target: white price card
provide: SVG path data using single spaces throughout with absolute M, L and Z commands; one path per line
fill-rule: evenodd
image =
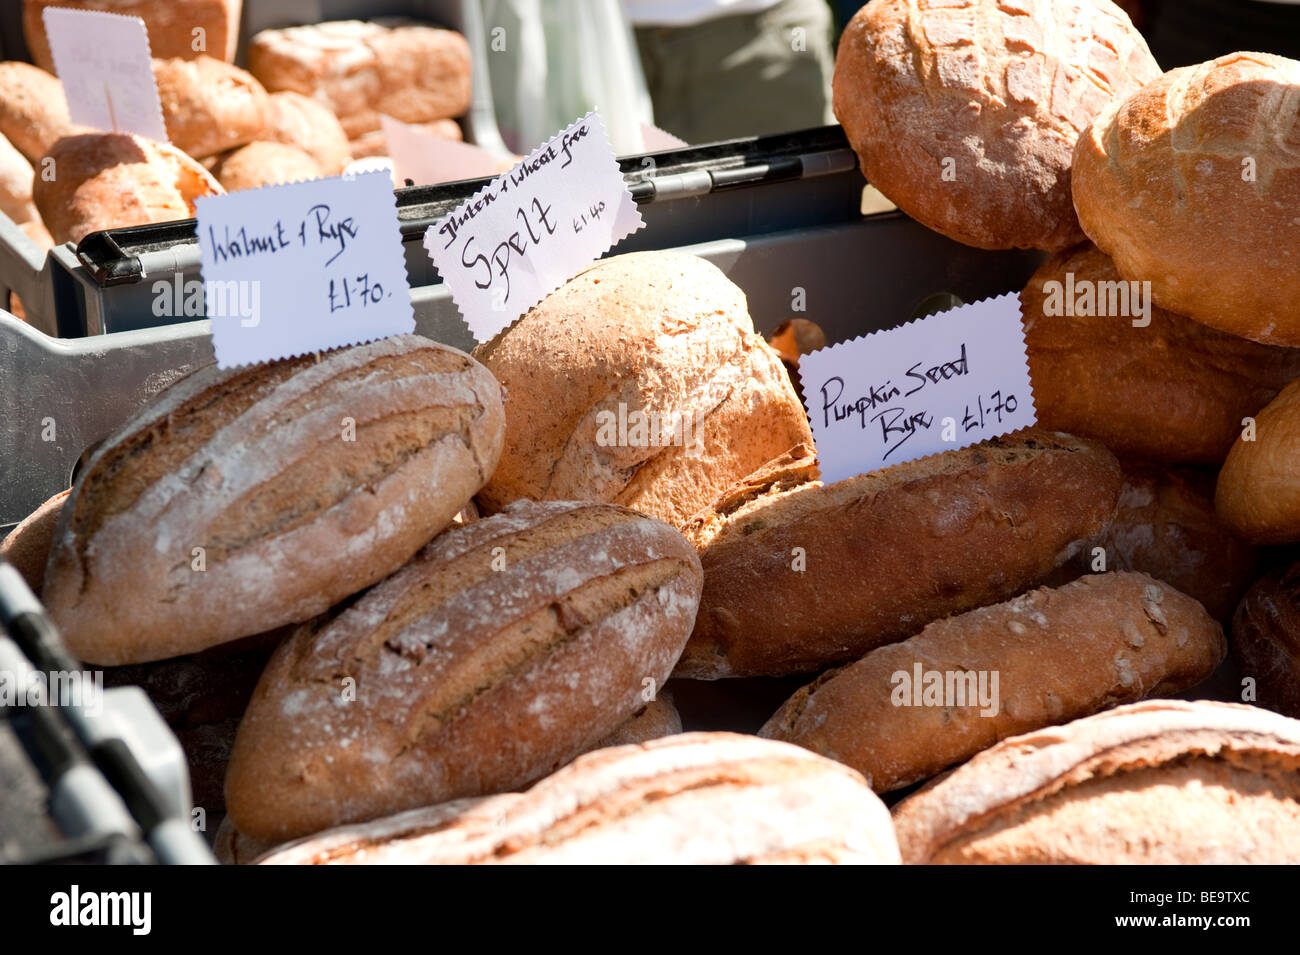
M 218 365 L 223 368 L 269 361 L 414 331 L 414 321 L 394 194 L 389 176 L 381 171 L 349 177 L 332 177 L 196 199 L 197 226 L 205 300 Z
M 1017 294 L 1010 293 L 909 322 L 899 328 L 877 332 L 803 355 L 798 364 L 824 482 L 830 483 L 907 461 L 962 447 L 1035 424 L 1036 418 Z
M 147 31 L 141 18 L 48 6 L 42 13 L 56 71 L 63 85 L 72 123 L 106 131 L 131 133 L 162 142 L 168 141 L 152 65 Z
M 427 230 L 423 243 L 476 340 L 485 342 L 620 241 L 645 225 L 620 172 L 600 116 L 593 111 L 569 126 Z

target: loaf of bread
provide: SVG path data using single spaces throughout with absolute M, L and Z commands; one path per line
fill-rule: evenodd
M 471 87 L 470 49 L 464 37 L 452 31 L 382 19 L 373 22 L 341 21 L 258 32 L 249 43 L 249 67 L 269 91 L 290 90 L 317 98 L 337 115 L 351 140 L 380 127 L 380 113 L 405 122 L 418 123 L 459 116 L 469 108 Z
M 1171 701 L 1143 701 L 1070 723 L 1005 740 L 896 806 L 894 820 L 905 864 L 1300 864 L 1300 723 L 1248 705 Z
M 1116 704 L 1176 693 L 1205 680 L 1224 658 L 1227 648 L 1222 629 L 1196 601 L 1142 573 L 1112 573 L 1088 576 L 1057 589 L 1041 588 L 1006 602 L 933 622 L 906 641 L 873 650 L 858 662 L 826 674 L 794 694 L 761 729 L 761 736 L 792 742 L 856 768 L 878 793 L 917 783 L 1009 736 L 1087 715 Z
M 684 252 L 629 253 L 598 262 L 537 304 L 523 318 L 473 352 L 503 384 L 508 393 L 506 445 L 499 468 L 477 499 L 490 513 L 519 498 L 610 501 L 632 507 L 678 526 L 733 483 L 791 446 L 812 440 L 807 417 L 776 353 L 754 331 L 744 295 L 716 266 Z
M 1078 555 L 1061 566 L 1048 580 L 1049 585 L 1060 585 L 1090 572 L 1135 571 L 1151 575 L 1201 603 L 1215 619 L 1227 625 L 1243 594 L 1255 579 L 1258 556 L 1256 549 L 1239 539 L 1219 518 L 1214 507 L 1214 474 L 1189 468 L 1166 469 L 1124 465 L 1124 480 L 1115 517 L 1103 533 L 1085 544 Z
M 833 106 L 869 182 L 911 217 L 953 239 L 981 248 L 1033 247 L 1057 252 L 1083 238 L 1071 201 L 1070 180 L 1072 152 L 1078 136 L 1108 103 L 1121 101 L 1161 73 L 1145 42 L 1122 10 L 1107 0 L 876 0 L 860 9 L 839 40 L 833 84 Z
M 19 572 L 33 592 L 38 596 L 42 593 L 45 569 L 59 516 L 70 491 L 65 489 L 47 500 L 36 510 L 10 531 L 0 543 L 0 556 L 11 563 Z
M 62 84 L 55 76 L 27 63 L 16 61 L 0 62 L 0 132 L 32 163 L 38 162 L 50 149 L 57 140 L 73 132 Z
M 853 770 L 790 745 L 727 733 L 690 733 L 635 746 L 616 747 L 585 755 L 522 794 L 505 794 L 474 803 L 416 810 L 374 822 L 341 828 L 277 848 L 260 860 L 261 864 L 697 864 L 899 863 L 898 848 L 887 810 Z
M 1243 677 L 1251 680 L 1254 693 L 1250 699 L 1267 708 L 1292 717 L 1300 717 L 1300 563 L 1272 570 L 1252 586 L 1239 606 L 1232 622 L 1232 649 Z
M 387 156 L 389 151 L 386 137 L 382 128 L 365 133 L 350 142 L 349 147 L 352 157 L 361 158 L 377 156 Z M 463 133 L 458 123 L 452 119 L 440 119 L 428 123 L 412 124 L 442 138 L 458 141 L 463 141 Z M 513 166 L 513 162 L 504 168 Z
M 1297 246 L 1296 197 L 1300 190 L 1300 62 L 1262 53 L 1234 53 L 1197 66 L 1171 70 L 1128 100 L 1109 107 L 1079 140 L 1074 162 L 1073 194 L 1081 225 L 1090 238 L 1112 258 L 1124 279 L 1150 281 L 1153 299 L 1163 307 L 1230 333 L 1271 345 L 1300 346 L 1300 275 L 1290 251 Z
M 1241 431 L 1243 418 L 1254 414 L 1300 373 L 1300 349 L 1260 345 L 1164 310 L 1150 302 L 1139 283 L 1124 282 L 1108 256 L 1089 243 L 1056 255 L 1036 272 L 1020 295 L 1025 339 L 1039 425 L 1101 440 L 1118 456 L 1158 462 L 1220 463 Z
M 196 198 L 225 192 L 216 180 L 199 164 L 175 147 L 133 135 L 112 133 L 88 133 L 62 138 L 52 146 L 48 155 L 58 172 L 51 180 L 37 175 L 34 184 L 34 199 L 46 227 L 56 241 L 77 243 L 89 233 L 114 228 L 193 218 Z
M 269 123 L 270 113 L 267 94 L 260 83 L 248 72 L 210 56 L 201 56 L 194 59 L 154 59 L 153 69 L 169 140 L 176 146 L 195 158 L 211 156 L 262 138 Z
M 336 175 L 341 173 L 352 157 L 347 137 L 336 116 L 319 101 L 292 91 L 281 91 L 268 95 L 268 123 L 261 136 L 266 140 L 295 146 L 309 153 L 320 167 L 323 175 Z
M 1244 430 L 1233 445 L 1219 473 L 1215 496 L 1216 509 L 1229 527 L 1246 540 L 1261 544 L 1277 544 L 1300 541 L 1300 422 L 1300 383 L 1300 379 L 1282 390 L 1279 395 L 1253 418 L 1252 427 Z
M 912 636 L 932 620 L 1009 598 L 1037 584 L 1107 525 L 1114 512 L 1123 477 L 1116 459 L 1100 444 L 1042 430 L 1029 429 L 966 448 L 942 453 L 829 485 L 805 481 L 797 460 L 744 483 L 696 516 L 684 530 L 700 550 L 706 580 L 696 627 L 674 676 L 700 679 L 801 673 L 855 660 L 876 647 Z M 806 449 L 802 465 L 811 465 L 811 451 Z
M 151 54 L 158 58 L 194 58 L 204 53 L 230 62 L 234 59 L 238 37 L 242 0 L 23 0 L 23 26 L 27 46 L 34 62 L 52 72 L 54 68 L 42 13 L 48 6 L 100 11 L 141 18 L 145 22 Z
M 258 839 L 284 839 L 442 801 L 515 789 L 551 772 L 618 728 L 646 704 L 641 693 L 663 685 L 689 635 L 702 583 L 697 556 L 678 530 L 627 509 L 603 504 L 521 502 L 497 515 L 449 530 L 429 543 L 411 562 L 349 606 L 300 628 L 268 664 L 239 730 L 226 784 L 227 804 L 238 830 Z
M 109 665 L 169 658 L 312 617 L 392 573 L 451 520 L 491 472 L 500 450 L 503 419 L 499 386 L 479 364 L 456 350 L 411 334 L 269 364 L 222 371 L 210 364 L 174 384 L 100 445 L 78 476 L 59 522 L 45 580 L 44 600 L 72 652 L 86 662 Z
M 258 141 L 239 148 L 223 156 L 212 171 L 225 190 L 232 192 L 270 185 L 321 178 L 324 173 L 315 159 L 303 149 L 284 143 Z
M 0 132 L 0 212 L 16 224 L 22 224 L 40 218 L 32 199 L 33 177 L 32 166 L 4 135 Z
M 669 691 L 661 690 L 658 695 L 619 727 L 592 746 L 592 750 L 641 743 L 682 732 L 682 722 Z

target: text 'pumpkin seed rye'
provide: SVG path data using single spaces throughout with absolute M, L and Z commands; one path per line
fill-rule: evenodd
M 500 451 L 503 421 L 500 387 L 485 369 L 462 352 L 417 336 L 407 335 L 271 364 L 223 371 L 210 364 L 176 383 L 100 446 L 79 476 L 60 516 L 44 584 L 44 600 L 74 654 L 91 664 L 122 664 L 172 657 L 311 617 L 393 572 L 450 522 L 492 471 Z
M 283 839 L 445 800 L 515 789 L 549 773 L 615 730 L 646 704 L 643 692 L 663 686 L 691 631 L 702 583 L 698 557 L 678 530 L 626 508 L 594 503 L 520 501 L 496 515 L 450 530 L 431 541 L 408 565 L 348 606 L 300 628 L 269 662 L 240 726 L 226 783 L 228 809 L 240 831 L 256 839 Z
M 360 825 L 339 828 L 275 849 L 259 861 L 263 864 L 898 864 L 899 851 L 887 810 L 855 771 L 791 745 L 728 733 L 689 733 L 637 745 L 605 749 L 583 756 L 521 794 L 514 793 L 421 809 Z
M 473 352 L 501 381 L 507 393 L 505 446 L 499 467 L 478 497 L 489 513 L 521 497 L 542 500 L 595 500 L 626 505 L 677 526 L 734 482 L 796 443 L 813 441 L 806 416 L 778 355 L 753 329 L 744 294 L 711 263 L 679 251 L 625 254 L 600 262 L 541 301 L 518 322 Z
M 828 485 L 812 480 L 812 448 L 796 448 L 737 486 L 701 512 L 683 530 L 700 551 L 706 581 L 695 629 L 674 676 L 701 679 L 794 674 L 855 660 L 873 648 L 911 636 L 932 620 L 1009 598 L 1037 584 L 1112 520 L 1123 477 L 1115 457 L 1099 443 L 1038 429 L 1027 429 L 986 442 L 904 463 Z

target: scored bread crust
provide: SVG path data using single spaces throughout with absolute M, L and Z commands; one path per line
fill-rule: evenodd
M 569 502 L 520 502 L 500 514 L 452 529 L 431 541 L 411 562 L 346 608 L 303 627 L 278 652 L 267 667 L 240 726 L 227 780 L 227 803 L 239 829 L 257 838 L 288 838 L 435 802 L 514 789 L 549 773 L 619 727 L 645 705 L 643 690 L 663 685 L 691 630 L 701 584 L 698 559 L 679 531 L 623 507 Z
M 1161 73 L 1144 40 L 1121 9 L 1105 0 L 877 0 L 863 7 L 846 28 L 838 48 L 833 85 L 833 108 L 860 160 L 865 178 L 913 218 L 953 239 L 981 248 L 1034 247 L 1056 252 L 1083 238 L 1071 201 L 1070 180 L 1072 154 L 1077 137 L 1109 102 L 1124 99 Z
M 700 679 L 804 673 L 858 658 L 873 648 L 911 636 L 934 619 L 1005 599 L 1039 583 L 1084 541 L 1101 531 L 1114 514 L 1123 476 L 1115 457 L 1098 443 L 1038 429 L 1027 429 L 983 443 L 907 462 L 830 485 L 810 482 L 746 497 L 735 515 L 698 515 L 691 523 L 698 539 L 713 537 L 700 553 L 706 581 L 695 630 L 674 676 Z
M 1300 862 L 1300 722 L 1255 707 L 1207 701 L 1166 700 L 1135 703 L 1066 724 L 1004 740 L 895 806 L 894 820 L 905 863 L 1174 864 Z
M 56 77 L 42 69 L 21 61 L 0 62 L 0 132 L 34 165 L 46 154 L 57 140 L 73 132 L 62 84 Z
M 1255 680 L 1256 698 L 1260 705 L 1292 717 L 1300 717 L 1300 563 L 1276 569 L 1255 583 L 1238 606 L 1232 622 L 1232 652 L 1240 664 L 1242 675 Z
M 394 571 L 455 516 L 490 472 L 499 453 L 503 419 L 499 385 L 465 353 L 411 334 L 272 364 L 224 370 L 209 364 L 172 386 L 103 443 L 80 474 L 61 515 L 46 573 L 44 601 L 73 653 L 89 663 L 118 664 L 176 656 L 311 617 Z M 203 571 L 196 570 L 194 548 L 202 548 Z
M 795 693 L 760 730 L 760 735 L 798 744 L 858 769 L 877 792 L 887 792 L 921 781 L 1009 736 L 1149 696 L 1174 694 L 1199 683 L 1213 672 L 1228 651 L 1222 629 L 1195 600 L 1144 574 L 1122 572 L 1088 576 L 1057 589 L 1041 588 L 1007 601 L 936 621 L 906 641 L 875 649 L 858 662 L 829 673 Z M 946 680 L 949 673 L 997 674 L 996 698 L 937 701 L 942 705 L 912 705 L 924 686 L 916 686 L 916 664 Z M 909 682 L 904 685 L 894 677 L 901 672 Z M 894 698 L 901 688 L 903 706 Z
M 272 851 L 260 864 L 641 864 L 897 863 L 900 857 L 887 810 L 853 770 L 791 745 L 728 733 L 688 733 L 637 745 L 608 748 L 581 757 L 524 793 L 497 796 L 463 808 L 432 807 L 375 822 L 324 833 Z
M 1109 107 L 1079 140 L 1074 161 L 1074 200 L 1084 232 L 1107 254 L 1125 279 L 1151 282 L 1152 297 L 1163 307 L 1229 333 L 1270 345 L 1300 345 L 1300 271 L 1293 255 L 1300 229 L 1294 197 L 1300 192 L 1300 62 L 1264 53 L 1242 52 L 1166 73 L 1126 101 Z
M 1242 538 L 1257 544 L 1282 544 L 1300 540 L 1300 480 L 1297 476 L 1296 462 L 1300 455 L 1300 382 L 1299 378 L 1287 386 L 1265 407 L 1254 416 L 1254 433 L 1251 441 L 1239 434 L 1220 469 L 1215 490 L 1215 506 L 1220 518 Z
M 795 444 L 813 442 L 807 417 L 777 355 L 754 331 L 743 292 L 710 262 L 682 252 L 643 252 L 612 257 L 579 274 L 474 353 L 501 381 L 508 393 L 506 442 L 500 465 L 478 499 L 491 512 L 518 498 L 599 500 L 623 504 L 678 526 L 737 480 Z M 602 443 L 601 422 L 617 420 L 621 407 L 633 424 L 637 415 L 670 414 L 692 423 L 698 446 Z
M 249 143 L 261 137 L 268 124 L 270 116 L 267 92 L 249 72 L 209 56 L 200 56 L 194 59 L 154 59 L 153 71 L 169 140 L 178 148 L 199 160 Z

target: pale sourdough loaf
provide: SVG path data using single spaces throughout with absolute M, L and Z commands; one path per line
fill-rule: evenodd
M 603 504 L 522 501 L 502 513 L 451 530 L 432 540 L 411 562 L 348 606 L 301 628 L 268 664 L 239 730 L 226 784 L 227 804 L 239 831 L 256 838 L 286 838 L 455 798 L 510 790 L 542 777 L 608 735 L 644 706 L 643 691 L 663 685 L 690 633 L 702 584 L 697 556 L 678 530 L 628 509 Z
M 1054 256 L 1037 271 L 1021 293 L 1022 315 L 1038 425 L 1100 440 L 1119 456 L 1158 462 L 1220 463 L 1241 431 L 1243 418 L 1256 413 L 1300 373 L 1300 349 L 1260 345 L 1146 303 L 1151 310 L 1145 319 L 1136 312 L 1144 291 L 1122 280 L 1111 259 L 1089 243 Z M 1070 290 L 1070 314 L 1062 314 Z
M 1061 726 L 1006 739 L 896 806 L 894 820 L 904 861 L 910 864 L 1300 864 L 1300 722 L 1254 707 L 1222 703 L 1170 701 L 1138 702 Z
M 1079 140 L 1074 162 L 1074 202 L 1084 231 L 1114 262 L 1124 279 L 1150 281 L 1154 300 L 1163 307 L 1232 334 L 1273 345 L 1300 345 L 1300 150 L 1300 62 L 1262 53 L 1234 53 L 1201 65 L 1171 70 L 1129 99 L 1106 110 Z
M 474 353 L 504 385 L 508 393 L 506 445 L 499 468 L 478 499 L 491 512 L 519 498 L 610 501 L 634 508 L 678 526 L 737 480 L 791 446 L 812 440 L 807 417 L 777 354 L 753 329 L 744 294 L 715 266 L 695 256 L 676 251 L 631 253 L 603 260 L 575 277 Z
M 1233 445 L 1219 473 L 1215 496 L 1216 509 L 1225 522 L 1244 539 L 1261 544 L 1277 544 L 1300 541 L 1300 380 L 1285 387 L 1279 395 L 1254 417 L 1252 431 L 1242 433 Z
M 340 828 L 271 851 L 260 864 L 700 864 L 899 863 L 898 848 L 887 810 L 853 770 L 790 745 L 728 733 L 690 733 L 635 746 L 620 746 L 585 755 L 523 793 L 497 796 L 482 801 L 421 809 L 365 824 Z
M 239 68 L 208 56 L 201 56 L 192 60 L 178 58 L 153 60 L 153 68 L 168 137 L 172 144 L 195 158 L 211 156 L 261 138 L 269 123 L 270 113 L 267 93 L 252 75 Z
M 45 602 L 73 653 L 91 664 L 120 664 L 176 656 L 314 616 L 396 570 L 453 518 L 491 471 L 499 453 L 503 421 L 499 386 L 481 366 L 462 353 L 412 334 L 265 365 L 223 371 L 210 364 L 173 385 L 102 444 L 79 475 L 60 519 L 45 579 Z M 202 548 L 202 571 L 196 570 L 195 548 Z
M 1300 563 L 1273 570 L 1253 585 L 1238 607 L 1232 623 L 1232 649 L 1241 669 L 1242 677 L 1253 679 L 1254 698 L 1260 705 L 1292 717 L 1300 717 Z
M 86 10 L 94 10 L 141 18 L 145 24 L 152 56 L 160 58 L 179 57 L 189 59 L 205 54 L 230 62 L 234 59 L 238 37 L 242 0 L 23 0 L 23 25 L 26 42 L 34 62 L 52 72 L 54 68 L 42 13 L 46 7 L 64 7 Z
M 352 157 L 347 136 L 337 118 L 330 109 L 315 99 L 289 90 L 269 94 L 267 126 L 262 135 L 262 139 L 295 146 L 309 153 L 320 165 L 323 175 L 340 175 Z
M 56 77 L 33 65 L 19 61 L 0 62 L 0 132 L 35 165 L 57 140 L 73 132 L 62 85 Z
M 858 156 L 867 180 L 913 218 L 953 239 L 982 248 L 1034 247 L 1056 252 L 1083 238 L 1071 203 L 1070 176 L 1072 152 L 1078 136 L 1109 102 L 1123 100 L 1161 73 L 1142 38 L 1123 11 L 1107 0 L 876 0 L 861 9 L 846 28 L 838 46 L 833 87 L 833 108 Z
M 1037 429 L 1028 429 L 990 441 L 905 463 L 829 485 L 807 480 L 812 465 L 811 448 L 799 449 L 703 509 L 684 529 L 700 551 L 706 581 L 695 630 L 674 675 L 707 679 L 807 672 L 857 659 L 873 648 L 911 636 L 934 619 L 1006 599 L 1038 583 L 1108 523 L 1114 513 L 1123 475 L 1113 455 L 1098 443 Z
M 1114 573 L 1088 576 L 1058 589 L 1040 588 L 1004 603 L 935 621 L 908 640 L 873 650 L 858 662 L 826 674 L 794 694 L 760 730 L 762 736 L 793 742 L 858 769 L 877 792 L 887 792 L 921 781 L 1007 737 L 1150 696 L 1175 694 L 1206 679 L 1227 653 L 1223 630 L 1197 602 L 1144 574 Z

